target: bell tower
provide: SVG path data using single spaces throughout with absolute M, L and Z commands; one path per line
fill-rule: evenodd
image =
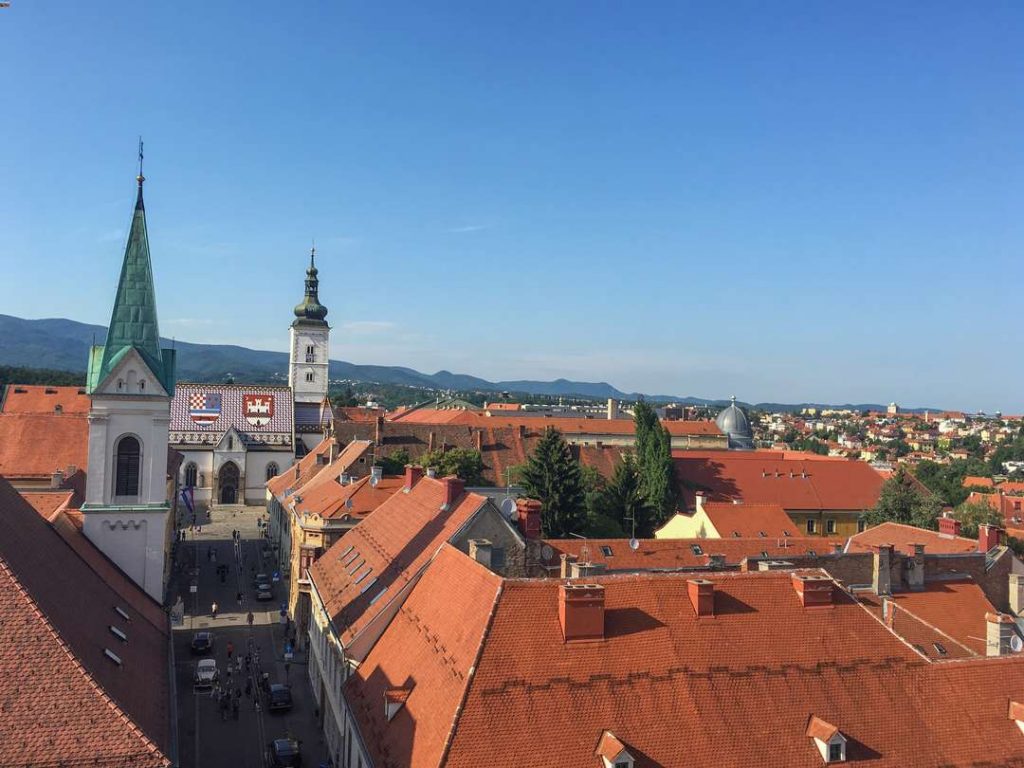
M 301 303 L 294 308 L 295 320 L 291 323 L 290 336 L 290 359 L 288 384 L 292 390 L 294 403 L 322 403 L 328 393 L 329 339 L 330 328 L 325 319 L 329 309 L 318 300 L 318 271 L 315 265 L 315 246 L 310 253 L 310 265 L 306 272 L 305 295 Z
M 162 604 L 173 523 L 170 512 L 167 459 L 170 406 L 175 384 L 175 351 L 161 348 L 143 198 L 142 143 L 136 202 L 105 344 L 91 347 L 86 388 L 90 396 L 88 465 L 86 499 L 82 507 L 84 534 L 155 600 Z

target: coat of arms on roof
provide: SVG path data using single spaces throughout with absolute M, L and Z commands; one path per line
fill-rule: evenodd
M 263 426 L 268 425 L 274 413 L 274 399 L 273 395 L 265 394 L 261 395 L 253 394 L 247 394 L 243 396 L 243 414 L 249 423 L 254 426 Z
M 220 393 L 205 393 L 197 392 L 189 395 L 189 416 L 195 423 L 212 423 L 218 419 L 221 412 L 222 398 Z

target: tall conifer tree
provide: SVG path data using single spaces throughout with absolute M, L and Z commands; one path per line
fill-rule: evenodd
M 565 538 L 571 533 L 580 533 L 586 528 L 585 492 L 580 466 L 558 430 L 548 426 L 522 472 L 522 484 L 528 496 L 540 500 L 543 505 L 541 518 L 544 537 Z

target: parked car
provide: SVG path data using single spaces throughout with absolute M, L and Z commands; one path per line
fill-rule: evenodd
M 267 709 L 270 711 L 287 711 L 291 709 L 293 704 L 290 686 L 284 684 L 276 683 L 270 685 L 267 700 Z
M 269 575 L 265 573 L 257 573 L 253 579 L 253 587 L 258 587 L 262 584 L 269 584 L 271 580 Z
M 274 768 L 300 768 L 301 762 L 300 742 L 291 738 L 279 738 L 274 740 L 268 745 L 268 749 L 271 763 Z
M 274 599 L 273 591 L 270 585 L 265 583 L 257 586 L 256 591 L 256 601 L 269 601 Z
M 214 642 L 214 638 L 212 633 L 207 631 L 202 631 L 194 633 L 191 643 L 191 652 L 195 655 L 203 655 L 209 653 L 213 650 Z
M 194 683 L 196 687 L 211 687 L 219 680 L 219 673 L 215 659 L 202 659 L 196 665 L 194 676 Z

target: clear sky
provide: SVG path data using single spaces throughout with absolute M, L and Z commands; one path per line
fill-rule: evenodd
M 292 306 L 299 301 L 310 242 L 315 237 L 335 359 L 511 378 L 606 380 L 625 391 L 780 401 L 881 402 L 1017 412 L 1024 410 L 1020 304 L 1024 275 L 1024 4 L 1020 2 L 469 2 L 102 2 L 16 0 L 0 13 L 0 313 L 107 323 L 133 200 L 137 135 L 146 140 L 147 211 L 163 335 L 285 351 Z

